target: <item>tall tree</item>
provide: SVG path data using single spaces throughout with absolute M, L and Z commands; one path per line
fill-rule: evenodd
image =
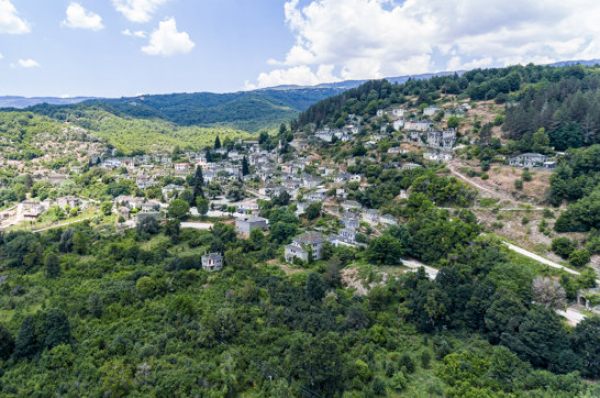
M 193 197 L 195 203 L 199 197 L 204 199 L 203 185 L 204 187 L 204 181 L 202 168 L 199 166 L 197 166 L 195 172 L 195 173 L 192 179 L 193 189 Z
M 214 146 L 215 149 L 217 149 L 221 148 L 221 142 L 219 136 L 217 135 L 215 139 Z
M 40 350 L 41 346 L 37 338 L 35 322 L 33 316 L 26 316 L 22 322 L 19 330 L 15 347 L 15 356 L 18 358 L 32 358 Z
M 71 327 L 67 315 L 60 310 L 52 309 L 45 314 L 44 331 L 45 332 L 44 347 L 50 349 L 61 344 L 69 344 L 72 342 Z
M 244 156 L 242 160 L 242 175 L 245 176 L 249 174 L 250 173 L 249 166 L 246 156 Z
M 7 360 L 12 354 L 14 350 L 15 346 L 15 342 L 13 337 L 10 331 L 4 326 L 0 324 L 0 359 Z
M 59 260 L 58 256 L 54 253 L 49 253 L 45 256 L 44 263 L 45 269 L 45 273 L 48 278 L 54 278 L 60 274 L 60 269 Z

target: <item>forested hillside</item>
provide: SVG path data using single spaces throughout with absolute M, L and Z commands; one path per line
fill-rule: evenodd
M 317 101 L 328 97 L 342 91 L 337 89 L 315 89 L 265 90 L 222 94 L 206 93 L 155 95 L 149 95 L 132 98 L 90 100 L 81 104 L 65 106 L 52 106 L 45 104 L 34 106 L 27 110 L 62 120 L 78 115 L 88 109 L 100 109 L 125 118 L 147 119 L 168 121 L 180 126 L 194 126 L 210 128 L 223 128 L 255 132 L 265 129 L 270 130 L 284 122 L 288 122 Z

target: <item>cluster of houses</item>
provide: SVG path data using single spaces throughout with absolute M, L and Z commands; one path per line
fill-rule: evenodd
M 56 206 L 66 211 L 73 209 L 83 210 L 89 206 L 89 201 L 84 200 L 73 196 L 67 196 L 54 199 L 56 200 L 48 198 L 42 201 L 31 199 L 24 200 L 16 206 L 16 213 L 21 220 L 24 221 L 34 222 L 51 208 Z M 6 213 L 6 217 L 15 215 L 13 214 Z

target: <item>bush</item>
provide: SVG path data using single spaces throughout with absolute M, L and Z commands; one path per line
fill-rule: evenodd
M 403 354 L 400 359 L 399 362 L 399 367 L 402 368 L 406 368 L 407 373 L 411 374 L 415 372 L 416 367 L 414 362 L 411 357 L 407 354 Z
M 577 242 L 573 241 L 566 237 L 558 237 L 560 238 L 555 238 L 552 242 L 551 248 L 554 253 L 564 258 L 568 258 L 574 251 L 577 246 Z
M 590 253 L 585 249 L 581 249 L 572 253 L 569 257 L 569 261 L 572 266 L 576 267 L 580 267 L 584 266 L 589 263 L 590 259 Z
M 426 350 L 422 352 L 421 357 L 421 364 L 424 369 L 425 369 L 429 368 L 430 364 L 432 358 L 430 352 L 427 350 Z
M 522 180 L 518 179 L 520 180 L 515 180 L 514 185 L 515 185 L 515 189 L 520 190 L 524 189 L 523 188 L 523 180 Z
M 486 173 L 484 173 L 481 177 L 482 180 L 487 180 L 489 179 L 489 175 Z

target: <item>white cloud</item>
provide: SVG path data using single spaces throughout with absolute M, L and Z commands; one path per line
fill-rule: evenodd
M 0 60 L 4 58 L 4 57 L 0 52 Z
M 66 19 L 60 25 L 71 28 L 90 29 L 88 30 L 98 31 L 104 29 L 101 16 L 93 12 L 87 10 L 78 3 L 73 2 L 67 7 L 66 14 Z
M 341 80 L 333 75 L 334 65 L 320 65 L 315 73 L 310 68 L 304 64 L 286 69 L 277 69 L 268 73 L 261 73 L 258 78 L 258 84 L 253 84 L 247 81 L 244 89 L 251 90 L 263 87 L 273 87 L 283 85 L 290 85 L 309 86 L 316 85 L 322 82 L 333 82 Z
M 19 58 L 18 63 L 11 63 L 10 67 L 14 69 L 19 68 L 33 68 L 42 67 L 39 63 L 32 59 L 20 59 Z
M 144 31 L 138 30 L 140 31 L 132 31 L 128 29 L 126 29 L 122 31 L 122 34 L 126 36 L 131 36 L 141 38 L 146 38 L 146 32 Z
M 274 70 L 260 74 L 255 85 L 260 87 L 271 82 L 286 84 L 286 77 L 293 81 L 322 81 L 315 71 L 322 65 L 334 65 L 337 75 L 322 78 L 367 79 L 428 72 L 533 62 L 551 62 L 557 60 L 600 57 L 600 2 L 593 0 L 574 0 L 567 2 L 560 0 L 520 0 L 518 5 L 506 0 L 313 0 L 308 1 L 288 0 L 284 6 L 286 22 L 295 37 L 295 42 L 282 60 L 267 60 Z
M 117 11 L 123 14 L 128 19 L 133 22 L 142 23 L 150 21 L 153 15 L 160 6 L 168 2 L 170 0 L 112 0 L 112 2 Z
M 0 0 L 0 33 L 15 34 L 22 34 L 31 32 L 31 27 L 29 23 L 23 19 L 19 17 L 16 9 L 10 0 Z
M 175 18 L 169 18 L 159 23 L 159 27 L 151 33 L 149 43 L 147 46 L 142 47 L 142 51 L 149 55 L 157 55 L 166 57 L 178 54 L 185 54 L 190 52 L 195 47 L 195 43 L 192 42 L 187 32 L 178 32 L 177 29 Z

